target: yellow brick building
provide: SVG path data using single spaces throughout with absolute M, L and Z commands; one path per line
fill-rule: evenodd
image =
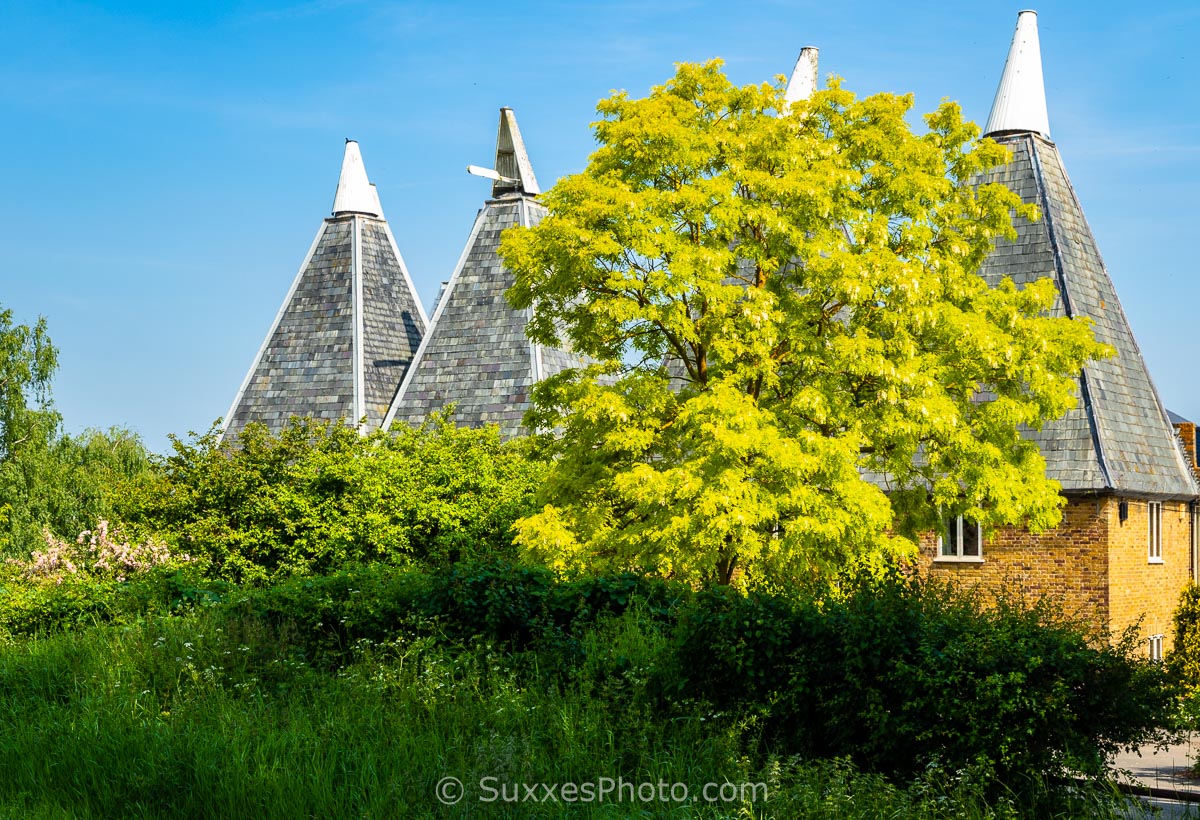
M 1115 357 L 1086 365 L 1078 379 L 1078 408 L 1030 435 L 1046 458 L 1049 475 L 1060 482 L 1068 502 L 1059 528 L 1036 536 L 1018 528 L 1004 530 L 985 540 L 970 522 L 948 522 L 946 531 L 923 538 L 921 563 L 928 572 L 970 585 L 1009 585 L 1031 596 L 1057 596 L 1068 612 L 1103 622 L 1117 631 L 1138 623 L 1148 654 L 1158 656 L 1171 645 L 1171 617 L 1183 587 L 1197 575 L 1197 499 L 1195 426 L 1166 412 L 1154 386 L 1056 146 L 1050 139 L 1035 12 L 1022 12 L 985 133 L 1011 150 L 1011 161 L 979 181 L 1003 183 L 1039 208 L 1039 221 L 1017 220 L 1017 240 L 1000 242 L 979 272 L 994 285 L 1007 276 L 1019 285 L 1050 276 L 1059 289 L 1056 314 L 1089 317 L 1096 337 L 1116 350 Z

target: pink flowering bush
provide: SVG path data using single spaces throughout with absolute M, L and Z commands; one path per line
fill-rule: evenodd
M 161 541 L 149 540 L 134 544 L 121 536 L 103 520 L 94 529 L 83 532 L 73 541 L 59 539 L 48 531 L 43 533 L 45 548 L 34 550 L 26 560 L 11 558 L 0 564 L 0 644 L 21 636 L 52 633 L 103 623 L 110 623 L 177 606 L 181 590 L 188 587 L 196 565 L 188 555 L 174 554 Z
M 107 521 L 101 519 L 95 529 L 82 532 L 73 543 L 58 538 L 48 531 L 44 531 L 46 549 L 33 551 L 28 562 L 9 558 L 7 563 L 20 570 L 22 576 L 29 580 L 52 581 L 60 586 L 66 578 L 125 581 L 132 575 L 157 567 L 176 566 L 191 561 L 188 555 L 173 555 L 165 544 L 151 539 L 135 545 L 121 539 L 111 530 Z

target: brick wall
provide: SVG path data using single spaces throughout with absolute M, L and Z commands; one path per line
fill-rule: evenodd
M 1169 649 L 1171 645 L 1171 618 L 1182 590 L 1191 577 L 1190 532 L 1189 508 L 1187 502 L 1162 502 L 1162 563 L 1151 563 L 1148 558 L 1148 502 L 1141 500 L 1128 500 L 1128 521 L 1120 524 L 1117 514 L 1117 505 L 1114 499 L 1110 530 L 1110 619 L 1114 629 L 1124 628 L 1142 618 L 1141 631 L 1143 637 L 1156 634 L 1165 634 L 1164 648 Z
M 1163 502 L 1162 539 L 1162 563 L 1150 563 L 1148 548 L 1148 507 L 1146 501 L 1128 500 L 1128 520 L 1119 521 L 1119 499 L 1114 497 L 1069 498 L 1060 527 L 1034 536 L 1023 528 L 1004 528 L 985 542 L 983 563 L 937 561 L 936 535 L 928 534 L 921 539 L 920 568 L 936 577 L 951 578 L 963 586 L 995 590 L 1006 586 L 1032 598 L 1049 596 L 1060 601 L 1065 613 L 1105 622 L 1118 632 L 1142 618 L 1141 637 L 1164 633 L 1166 649 L 1171 646 L 1170 618 L 1191 572 L 1189 511 L 1187 502 Z
M 1107 619 L 1109 608 L 1107 576 L 1109 557 L 1107 499 L 1082 499 L 1069 501 L 1061 525 L 1053 531 L 1035 535 L 1022 528 L 1009 528 L 1001 530 L 984 544 L 982 563 L 937 561 L 936 535 L 931 534 L 922 538 L 920 559 L 922 567 L 933 575 L 952 579 L 965 586 L 980 586 L 994 590 L 1004 587 L 1015 589 L 1032 598 L 1048 596 L 1061 598 L 1066 611 L 1091 619 Z

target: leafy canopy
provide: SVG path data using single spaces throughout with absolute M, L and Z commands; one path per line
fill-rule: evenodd
M 809 100 L 787 105 L 781 83 L 735 87 L 716 62 L 678 65 L 675 77 L 640 100 L 619 92 L 599 103 L 598 148 L 584 172 L 562 179 L 543 198 L 551 213 L 536 228 L 507 231 L 500 252 L 517 279 L 508 296 L 517 308 L 533 308 L 530 337 L 545 344 L 565 343 L 601 363 L 547 380 L 537 387 L 529 420 L 555 464 L 541 492 L 542 511 L 519 522 L 518 541 L 527 552 L 560 567 L 639 568 L 694 580 L 773 584 L 821 574 L 851 558 L 911 551 L 913 534 L 957 513 L 988 526 L 1023 521 L 1041 529 L 1058 523 L 1062 501 L 1036 448 L 1018 434 L 1020 424 L 1035 428 L 1074 406 L 1073 377 L 1087 359 L 1107 355 L 1082 321 L 1049 316 L 1056 297 L 1052 281 L 990 288 L 976 273 L 997 237 L 1015 238 L 1010 212 L 1033 218 L 1036 211 L 1000 184 L 974 185 L 977 175 L 1008 156 L 947 102 L 925 117 L 928 133 L 915 135 L 906 120 L 913 98 L 884 94 L 858 99 L 835 80 Z

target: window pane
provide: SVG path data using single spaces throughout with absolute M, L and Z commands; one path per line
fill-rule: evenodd
M 953 518 L 943 520 L 941 539 L 942 541 L 941 556 L 958 556 L 957 541 L 957 521 Z
M 1149 502 L 1147 506 L 1148 507 L 1149 529 L 1149 553 L 1151 558 L 1161 558 L 1161 535 L 1162 507 L 1160 502 Z
M 963 539 L 962 552 L 962 556 L 980 557 L 980 532 L 979 525 L 975 522 L 963 519 L 962 524 Z

